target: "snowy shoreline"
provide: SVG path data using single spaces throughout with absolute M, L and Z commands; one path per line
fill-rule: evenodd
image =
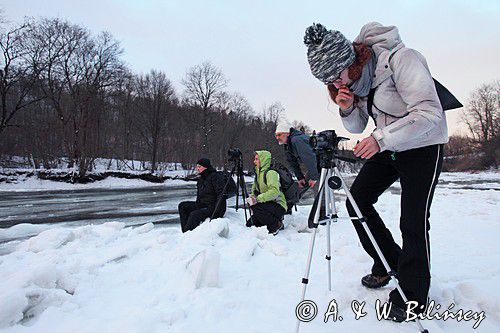
M 182 234 L 177 226 L 160 227 L 150 224 L 129 228 L 119 222 L 73 227 L 52 226 L 48 229 L 40 229 L 37 236 L 15 242 L 13 252 L 0 257 L 0 330 L 7 332 L 210 332 L 292 332 L 296 324 L 295 309 L 299 301 L 310 236 L 306 223 L 309 206 L 300 206 L 299 212 L 285 218 L 286 229 L 275 237 L 268 235 L 266 228 L 245 228 L 243 211 L 228 210 L 225 218 L 203 224 L 192 232 Z M 455 308 L 485 313 L 486 319 L 474 330 L 474 321 L 440 320 L 424 320 L 423 325 L 431 332 L 497 332 L 500 325 L 500 292 L 497 287 L 500 282 L 498 235 L 500 231 L 497 214 L 500 194 L 497 190 L 473 190 L 451 189 L 438 186 L 431 210 L 431 242 L 432 280 L 430 298 L 445 308 L 454 303 Z M 332 272 L 333 292 L 328 292 L 325 260 L 326 228 L 319 227 L 306 299 L 314 300 L 320 310 L 316 320 L 301 324 L 301 332 L 325 333 L 337 329 L 346 332 L 364 331 L 389 333 L 418 331 L 414 323 L 397 324 L 376 319 L 373 307 L 377 299 L 385 301 L 393 285 L 377 290 L 368 290 L 360 285 L 359 280 L 371 267 L 371 259 L 363 252 L 351 223 L 340 221 L 332 226 Z M 386 192 L 380 198 L 377 208 L 397 242 L 401 241 L 399 229 L 399 195 Z M 322 317 L 333 298 L 338 303 L 342 321 L 324 323 Z M 350 308 L 352 300 L 366 302 L 367 316 L 356 321 Z M 468 181 L 471 176 L 444 176 L 449 180 Z M 345 204 L 338 205 L 340 216 L 346 216 Z
M 7 192 L 11 191 L 16 192 L 45 191 L 54 191 L 92 189 L 120 189 L 127 188 L 150 187 L 175 186 L 192 185 L 196 184 L 192 181 L 176 180 L 167 180 L 163 183 L 155 183 L 137 179 L 128 179 L 109 177 L 103 180 L 85 184 L 74 184 L 62 182 L 38 179 L 33 177 L 31 177 L 24 180 L 21 180 L 15 183 L 0 183 L 0 192 Z
M 137 179 L 128 179 L 112 177 L 86 184 L 74 184 L 48 180 L 44 180 L 34 177 L 30 177 L 22 178 L 10 183 L 0 183 L 0 192 L 9 192 L 50 191 L 55 190 L 59 191 L 68 190 L 95 189 L 119 189 L 128 188 L 151 187 L 194 185 L 193 181 L 187 181 L 179 179 L 168 179 L 163 183 L 155 183 Z M 483 188 L 489 188 L 500 189 L 500 171 L 469 172 L 443 172 L 440 177 L 440 182 L 455 183 L 478 182 L 487 181 L 487 183 L 482 185 Z M 185 173 L 185 171 L 179 171 L 177 172 L 169 172 L 169 176 L 180 176 L 180 173 Z M 254 178 L 246 176 L 246 181 L 249 182 Z M 356 175 L 344 175 L 347 177 Z

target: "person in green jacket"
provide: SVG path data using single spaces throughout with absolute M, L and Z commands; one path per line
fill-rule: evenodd
M 280 188 L 280 181 L 278 172 L 274 170 L 270 169 L 271 165 L 271 154 L 269 151 L 261 150 L 256 152 L 254 159 L 256 177 L 252 186 L 252 194 L 247 199 L 247 203 L 251 206 L 252 215 L 247 222 L 247 226 L 255 225 L 256 227 L 267 226 L 268 231 L 274 235 L 284 228 L 283 221 L 283 217 L 287 209 L 286 199 Z

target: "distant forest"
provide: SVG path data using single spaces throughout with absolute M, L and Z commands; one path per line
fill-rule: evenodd
M 228 91 L 228 80 L 222 71 L 209 62 L 204 62 L 187 69 L 182 81 L 183 91 L 176 91 L 166 72 L 152 70 L 146 74 L 137 74 L 127 67 L 122 57 L 123 49 L 110 33 L 104 32 L 95 35 L 85 27 L 59 19 L 29 19 L 15 26 L 1 23 L 0 45 L 2 53 L 0 60 L 0 157 L 3 161 L 9 156 L 23 157 L 35 169 L 49 169 L 61 165 L 61 160 L 81 178 L 93 169 L 94 161 L 99 158 L 148 161 L 148 168 L 154 173 L 161 162 L 176 162 L 191 167 L 201 155 L 211 158 L 214 165 L 221 167 L 227 162 L 227 150 L 232 147 L 239 147 L 245 156 L 245 167 L 250 169 L 253 150 L 267 148 L 279 160 L 283 160 L 283 150 L 276 142 L 274 135 L 277 121 L 285 115 L 285 109 L 277 100 L 257 112 L 241 93 Z M 499 82 L 495 81 L 474 91 L 463 117 L 471 133 L 469 137 L 451 137 L 448 153 L 448 169 L 480 169 L 498 165 L 499 95 Z M 309 129 L 304 123 L 294 122 L 295 127 Z M 475 163 L 468 163 L 472 156 Z

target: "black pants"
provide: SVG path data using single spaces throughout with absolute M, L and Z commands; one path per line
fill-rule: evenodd
M 285 213 L 285 209 L 279 204 L 275 202 L 267 202 L 263 203 L 257 203 L 251 207 L 252 213 L 253 213 L 249 220 L 257 227 L 266 226 L 269 232 L 273 232 L 277 230 L 283 217 Z
M 211 208 L 193 201 L 186 201 L 180 203 L 178 207 L 180 218 L 182 232 L 186 232 L 195 229 L 203 221 L 207 218 L 212 216 L 214 208 Z M 218 209 L 218 212 L 213 216 L 216 218 L 223 217 L 225 213 L 226 209 L 226 200 L 222 200 Z
M 428 230 L 430 229 L 429 220 L 429 212 L 435 187 L 441 170 L 443 158 L 443 145 L 435 145 L 393 154 L 387 151 L 377 154 L 366 162 L 351 187 L 351 192 L 363 215 L 369 228 L 387 261 L 391 269 L 397 273 L 401 287 L 410 301 L 417 301 L 421 305 L 426 305 L 430 283 L 430 247 Z M 373 205 L 377 202 L 378 198 L 389 186 L 395 182 L 399 177 L 401 186 L 401 207 L 400 228 L 402 235 L 402 249 L 395 242 L 390 232 L 386 227 Z M 364 249 L 374 260 L 372 274 L 379 276 L 388 275 L 360 221 L 353 221 L 354 225 Z M 404 307 L 403 301 L 396 289 L 390 293 L 390 301 Z M 356 213 L 349 201 L 347 205 L 350 216 L 355 217 Z

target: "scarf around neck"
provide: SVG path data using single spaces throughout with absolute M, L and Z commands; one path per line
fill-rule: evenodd
M 363 66 L 361 77 L 351 85 L 350 90 L 356 95 L 360 97 L 366 97 L 369 93 L 372 83 L 375 67 L 376 62 L 376 58 L 372 50 L 372 56 L 370 60 Z

